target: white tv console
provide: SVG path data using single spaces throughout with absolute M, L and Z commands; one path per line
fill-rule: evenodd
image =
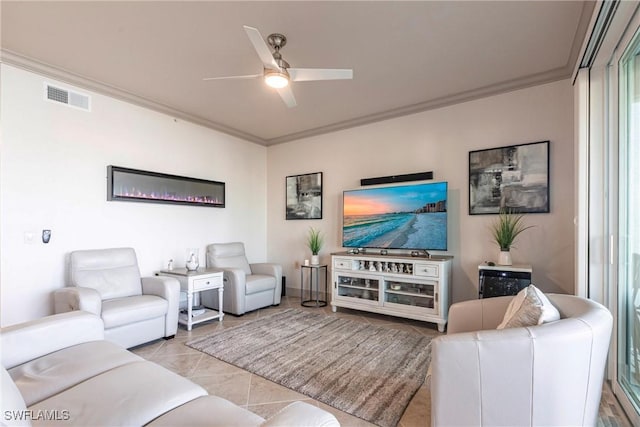
M 440 332 L 444 332 L 448 317 L 449 299 L 449 279 L 451 271 L 451 256 L 415 257 L 408 255 L 382 255 L 370 253 L 353 254 L 345 252 L 332 254 L 332 275 L 333 281 L 331 306 L 334 312 L 340 307 L 355 309 L 436 323 Z

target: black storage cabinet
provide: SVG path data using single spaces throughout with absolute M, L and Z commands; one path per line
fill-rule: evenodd
M 529 266 L 495 266 L 479 265 L 479 298 L 485 298 L 509 295 L 514 295 L 524 288 L 531 284 L 532 268 Z

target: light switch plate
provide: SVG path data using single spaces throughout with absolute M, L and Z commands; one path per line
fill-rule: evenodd
M 35 233 L 31 231 L 28 231 L 24 232 L 24 243 L 27 244 L 34 244 L 35 242 Z

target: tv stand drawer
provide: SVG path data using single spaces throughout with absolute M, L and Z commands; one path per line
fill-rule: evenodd
M 416 276 L 433 277 L 439 277 L 439 269 L 437 265 L 418 263 L 416 263 L 414 269 L 414 273 Z
M 345 259 L 337 258 L 335 259 L 334 260 L 334 268 L 339 269 L 351 269 L 351 261 Z

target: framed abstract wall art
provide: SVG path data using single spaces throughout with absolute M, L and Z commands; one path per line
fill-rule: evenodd
M 502 208 L 514 213 L 550 213 L 549 194 L 549 141 L 536 142 L 502 147 L 469 152 L 469 214 L 498 214 Z
M 286 178 L 286 220 L 305 219 L 322 219 L 322 172 L 288 176 Z

